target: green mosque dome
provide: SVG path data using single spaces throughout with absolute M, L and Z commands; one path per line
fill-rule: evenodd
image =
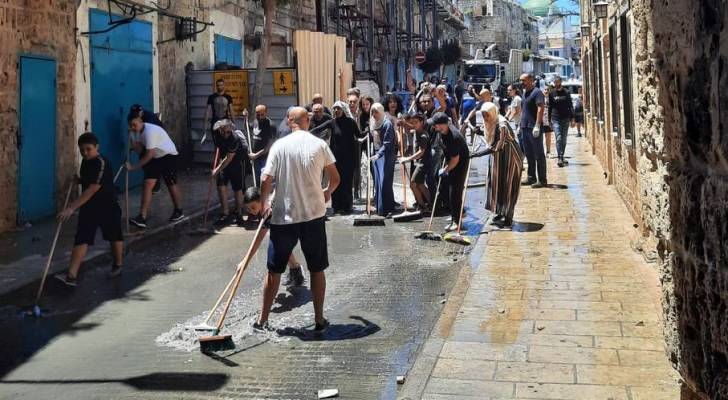
M 535 16 L 544 17 L 548 16 L 550 5 L 551 7 L 551 0 L 527 0 L 521 5 L 524 9 L 531 12 Z

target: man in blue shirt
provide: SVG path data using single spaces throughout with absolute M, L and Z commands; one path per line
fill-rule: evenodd
M 520 127 L 523 143 L 524 150 L 527 160 L 528 165 L 527 172 L 527 180 L 521 183 L 524 185 L 531 185 L 532 188 L 541 188 L 547 186 L 546 158 L 545 158 L 543 138 L 540 131 L 543 119 L 544 107 L 544 97 L 542 92 L 535 85 L 535 81 L 533 75 L 529 74 L 524 74 L 520 76 L 520 81 L 524 90 L 522 102 L 522 107 L 520 123 Z

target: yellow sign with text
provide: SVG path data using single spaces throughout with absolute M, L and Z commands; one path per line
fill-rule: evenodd
M 248 71 L 236 70 L 231 71 L 217 71 L 213 73 L 213 91 L 215 90 L 217 81 L 221 79 L 224 81 L 226 93 L 232 97 L 233 101 L 233 111 L 236 116 L 240 116 L 243 110 L 249 107 L 249 80 Z
M 293 81 L 293 70 L 281 70 L 279 71 L 273 71 L 273 77 L 274 95 L 294 95 L 296 91 Z

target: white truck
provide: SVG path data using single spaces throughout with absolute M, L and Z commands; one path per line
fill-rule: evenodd
M 484 85 L 490 86 L 491 90 L 496 90 L 502 82 L 506 84 L 510 84 L 518 81 L 519 77 L 523 70 L 523 55 L 521 50 L 515 49 L 510 49 L 509 60 L 508 64 L 504 64 L 492 56 L 493 51 L 496 45 L 494 44 L 485 49 L 477 49 L 473 60 L 463 60 L 464 68 L 464 74 L 463 79 L 466 84 L 474 85 L 476 91 L 480 91 Z

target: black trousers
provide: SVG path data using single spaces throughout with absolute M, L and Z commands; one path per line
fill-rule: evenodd
M 460 220 L 463 195 L 465 188 L 465 183 L 467 170 L 464 168 L 457 168 L 449 173 L 449 199 L 451 210 L 452 222 L 457 224 Z

